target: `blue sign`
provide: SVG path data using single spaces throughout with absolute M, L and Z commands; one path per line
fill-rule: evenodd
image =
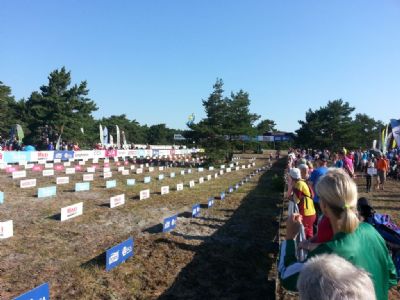
M 208 199 L 208 208 L 212 207 L 214 204 L 214 198 L 212 197 Z
M 134 254 L 134 242 L 132 238 L 130 238 L 125 241 L 111 248 L 106 251 L 106 271 L 109 271 L 120 264 L 125 261 Z
M 62 161 L 66 161 L 70 159 L 74 158 L 74 151 L 55 151 L 54 154 L 54 159 L 61 159 Z
M 0 192 L 0 204 L 3 204 L 4 202 L 4 192 Z
M 167 232 L 172 230 L 176 227 L 177 219 L 177 215 L 174 215 L 170 217 L 164 219 L 163 226 L 163 232 Z
M 106 188 L 112 188 L 116 187 L 116 180 L 110 180 L 106 181 Z
M 56 186 L 50 186 L 52 187 L 48 187 L 38 188 L 38 198 L 48 197 L 55 196 L 56 196 L 57 189 Z
M 81 182 L 79 183 L 75 183 L 75 192 L 82 191 L 89 191 L 90 189 L 90 182 Z
M 153 149 L 153 156 L 159 156 L 159 150 L 157 149 Z
M 231 193 L 233 192 L 233 187 L 229 187 L 228 192 Z
M 144 157 L 146 154 L 145 150 L 141 149 L 137 150 L 137 156 L 140 157 Z
M 225 199 L 225 192 L 221 192 L 220 195 L 220 199 L 223 200 Z
M 151 181 L 151 177 L 150 176 L 146 176 L 145 178 L 144 176 L 144 183 L 150 183 Z
M 9 163 L 15 163 L 21 161 L 31 161 L 31 152 L 29 151 L 7 151 L 3 152 L 3 158 L 4 162 Z
M 127 184 L 128 186 L 132 186 L 135 185 L 135 179 L 127 179 Z
M 175 173 L 173 172 L 170 173 L 170 178 L 174 178 L 175 177 Z
M 13 299 L 15 300 L 48 300 L 50 299 L 49 294 L 49 284 L 47 283 L 45 283 L 35 288 L 28 292 L 21 295 L 16 298 Z
M 159 174 L 158 179 L 159 180 L 163 180 L 164 179 L 164 175 L 163 174 Z
M 192 206 L 192 217 L 197 217 L 200 213 L 200 204 L 194 204 L 196 205 Z

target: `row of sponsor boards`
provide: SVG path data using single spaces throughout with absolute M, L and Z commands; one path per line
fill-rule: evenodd
M 119 157 L 163 157 L 179 155 L 189 155 L 193 153 L 193 151 L 188 149 L 170 149 L 166 150 L 144 149 L 138 149 L 136 150 L 92 150 L 70 151 L 0 151 L 0 162 L 11 163 L 41 161 L 60 161 L 93 159 L 97 160 L 99 159 Z

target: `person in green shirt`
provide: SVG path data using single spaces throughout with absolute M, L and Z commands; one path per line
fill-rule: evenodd
M 356 212 L 357 198 L 357 186 L 347 173 L 341 169 L 331 169 L 320 179 L 316 187 L 316 191 L 319 196 L 321 210 L 330 220 L 334 235 L 332 240 L 320 245 L 308 254 L 308 258 L 323 254 L 336 254 L 369 273 L 374 284 L 376 297 L 380 300 L 387 299 L 389 288 L 397 284 L 396 270 L 387 248 L 385 242 L 378 232 L 369 224 L 359 222 Z M 281 245 L 278 269 L 282 284 L 286 289 L 295 290 L 299 273 L 305 263 L 297 261 L 295 240 L 301 225 L 301 215 L 293 214 L 287 219 L 286 238 Z

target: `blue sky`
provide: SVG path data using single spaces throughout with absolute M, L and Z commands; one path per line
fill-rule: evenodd
M 64 66 L 71 71 L 73 84 L 87 79 L 91 97 L 99 105 L 99 110 L 94 114 L 96 118 L 125 113 L 130 118 L 149 125 L 165 123 L 170 127 L 184 129 L 188 115 L 194 112 L 197 121 L 205 116 L 201 101 L 209 96 L 216 78 L 223 78 L 227 95 L 240 89 L 250 92 L 251 111 L 276 122 L 280 130 L 293 131 L 299 128 L 297 120 L 303 120 L 308 109 L 317 109 L 331 100 L 342 98 L 356 108 L 356 113 L 365 113 L 384 122 L 400 117 L 400 0 L 284 1 L 185 0 L 153 1 L 80 1 L 76 0 L 42 1 L 3 0 L 0 11 L 0 81 L 11 87 L 16 98 L 29 97 L 30 93 L 47 83 L 47 76 L 52 70 Z

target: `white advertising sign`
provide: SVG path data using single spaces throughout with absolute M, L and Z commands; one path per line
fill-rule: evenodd
M 25 180 L 21 180 L 20 183 L 20 188 L 26 188 L 35 187 L 37 183 L 37 180 L 35 179 L 27 179 Z
M 13 236 L 13 222 L 14 221 L 10 220 L 5 222 L 0 222 L 0 239 L 2 239 L 9 238 Z
M 200 177 L 199 180 L 199 184 L 203 183 L 204 182 L 204 178 L 202 177 Z
M 124 166 L 120 166 L 119 168 L 118 166 L 118 172 L 122 172 L 124 170 Z
M 12 172 L 12 178 L 15 179 L 22 178 L 26 177 L 26 170 L 21 170 L 23 171 L 16 171 Z
M 148 170 L 148 172 L 153 172 L 154 171 L 154 167 L 149 167 Z
M 121 194 L 116 196 L 110 197 L 110 208 L 112 208 L 125 204 L 125 194 Z
M 88 167 L 87 170 L 88 173 L 95 173 L 95 167 Z
M 110 167 L 104 167 L 103 170 L 103 172 L 110 172 L 111 171 Z
M 207 179 L 209 182 L 212 178 L 212 176 L 211 175 L 207 175 Z
M 140 200 L 148 199 L 150 196 L 150 191 L 151 190 L 148 189 L 140 191 Z
M 231 172 L 231 168 L 230 167 L 226 169 L 226 172 L 229 173 Z
M 160 168 L 159 166 L 159 171 L 163 171 L 164 169 L 165 168 L 161 166 Z
M 222 171 L 221 169 L 219 172 L 220 175 L 223 175 L 224 173 L 223 169 Z
M 46 169 L 50 169 L 54 168 L 54 164 L 52 163 L 45 163 L 45 167 Z
M 169 192 L 169 186 L 162 186 L 161 189 L 161 195 L 168 194 Z
M 191 188 L 195 186 L 195 184 L 194 180 L 190 180 L 192 181 L 189 181 L 189 187 Z
M 135 165 L 131 165 L 130 168 L 132 170 L 136 169 L 135 168 Z
M 111 178 L 112 176 L 112 172 L 104 172 L 103 174 L 103 178 Z
M 93 181 L 94 179 L 94 178 L 93 174 L 83 174 L 83 181 Z
M 142 174 L 143 173 L 143 169 L 142 168 L 138 168 L 137 170 L 136 168 L 136 174 Z
M 84 166 L 86 162 L 84 161 L 79 161 L 79 163 L 78 164 L 82 166 L 83 164 Z
M 122 170 L 122 175 L 126 176 L 129 175 L 129 170 L 125 169 L 127 170 Z
M 218 173 L 215 173 L 214 176 L 215 179 L 218 178 Z
M 63 163 L 64 167 L 70 167 L 71 166 L 71 162 L 69 161 L 67 162 L 65 162 Z
M 69 182 L 69 177 L 57 177 L 56 179 L 56 183 L 57 185 L 64 184 L 68 184 Z
M 183 183 L 180 183 L 176 185 L 176 190 L 179 191 L 183 190 Z
M 75 174 L 75 168 L 66 168 L 65 170 L 65 174 L 68 174 L 66 175 L 71 174 Z
M 76 204 L 61 208 L 61 221 L 63 221 L 82 215 L 83 211 L 83 202 L 81 202 Z
M 42 176 L 46 177 L 49 176 L 54 176 L 54 170 L 52 169 L 48 169 L 50 170 L 43 170 L 42 172 Z

